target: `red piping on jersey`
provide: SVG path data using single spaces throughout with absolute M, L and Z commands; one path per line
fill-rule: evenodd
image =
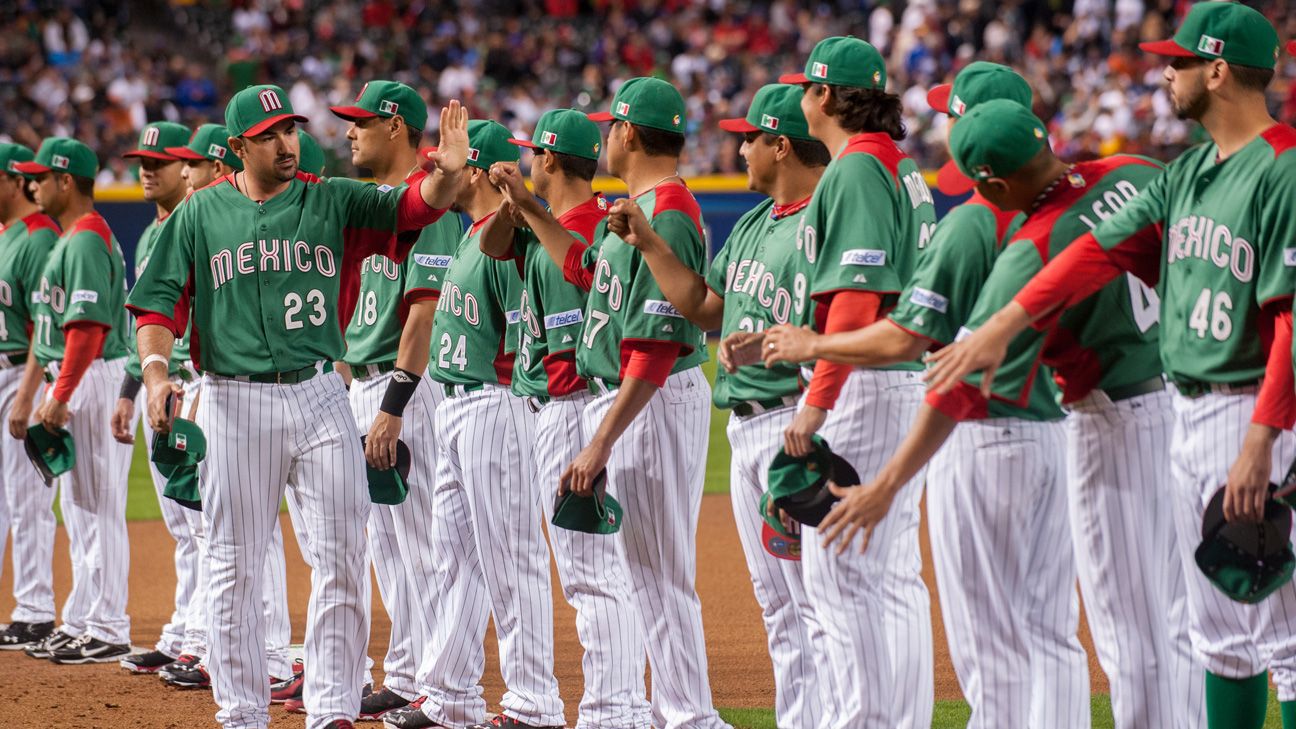
M 692 221 L 699 235 L 704 236 L 701 220 L 701 211 L 696 199 L 684 183 L 678 182 L 665 182 L 654 188 L 656 195 L 654 201 L 653 217 L 671 210 L 682 212 Z
M 40 212 L 35 212 L 21 219 L 26 226 L 29 237 L 33 233 L 39 230 L 46 229 L 51 230 L 57 234 L 61 233 L 60 229 L 57 224 L 52 218 L 45 214 Z
M 560 397 L 574 393 L 586 388 L 586 383 L 577 373 L 574 349 L 568 349 L 548 354 L 541 359 L 547 378 L 546 390 L 551 397 Z
M 1262 346 L 1268 352 L 1265 373 L 1252 417 L 1251 422 L 1289 431 L 1296 422 L 1296 379 L 1293 375 L 1291 356 L 1292 346 L 1292 314 L 1289 300 L 1262 309 L 1258 322 Z
M 872 291 L 844 290 L 836 293 L 830 301 L 820 303 L 819 310 L 828 309 L 821 332 L 827 334 L 850 331 L 866 327 L 882 316 L 882 295 Z M 806 400 L 807 405 L 824 409 L 832 409 L 849 374 L 854 369 L 853 365 L 834 363 L 820 358 L 815 366 Z
M 505 353 L 504 349 L 506 338 L 504 334 L 501 334 L 498 351 L 493 363 L 498 383 L 505 386 L 511 385 L 514 366 L 515 353 Z M 507 332 L 507 326 L 504 331 Z
M 989 210 L 995 218 L 996 239 L 996 248 L 1002 248 L 1008 231 L 1014 221 L 1020 215 L 1020 211 L 1011 211 L 1001 209 L 978 192 L 974 192 L 972 196 L 963 205 L 979 205 Z
M 957 421 L 980 420 L 989 418 L 988 403 L 977 387 L 967 382 L 960 382 L 949 392 L 942 395 L 933 390 L 928 391 L 925 397 L 925 402 L 932 407 L 947 416 Z
M 928 346 L 928 351 L 934 351 L 945 344 L 938 341 L 925 334 L 920 333 L 909 329 L 892 319 L 888 317 L 880 320 L 890 324 L 913 338 L 927 342 Z
M 411 289 L 404 294 L 404 302 L 407 307 L 411 307 L 418 302 L 428 300 L 436 301 L 439 297 L 441 293 L 440 289 L 420 288 Z
M 637 339 L 629 339 L 622 342 L 620 350 L 620 368 L 619 379 L 623 381 L 630 377 L 651 383 L 659 388 L 664 385 L 681 353 L 685 350 L 684 345 L 673 341 Z
M 1280 156 L 1289 150 L 1296 147 L 1296 128 L 1277 122 L 1259 135 L 1273 148 L 1275 157 Z
M 863 153 L 872 156 L 888 171 L 898 188 L 900 181 L 898 170 L 899 164 L 908 157 L 896 144 L 889 134 L 882 132 L 865 132 L 851 137 L 836 159 L 840 159 L 850 154 Z
M 596 194 L 585 202 L 572 208 L 557 218 L 557 222 L 569 231 L 579 236 L 582 241 L 587 243 L 592 240 L 599 223 L 607 217 L 607 201 L 600 192 Z
M 802 200 L 784 205 L 774 204 L 771 209 L 769 217 L 773 220 L 780 220 L 803 210 L 808 206 L 813 196 L 809 196 Z
M 53 389 L 53 397 L 60 402 L 67 404 L 91 364 L 101 356 L 107 332 L 109 327 L 101 323 L 82 320 L 68 324 L 64 327 L 65 337 L 65 350 L 58 377 Z
M 564 280 L 585 292 L 589 292 L 592 288 L 593 274 L 593 269 L 584 264 L 584 253 L 590 247 L 573 237 L 572 243 L 564 260 L 563 271 Z

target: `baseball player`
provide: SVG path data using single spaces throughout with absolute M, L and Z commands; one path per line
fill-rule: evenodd
M 432 323 L 445 271 L 463 233 L 458 215 L 447 215 L 424 229 L 404 265 L 373 255 L 363 263 L 356 311 L 346 331 L 347 351 L 344 360 L 350 380 L 350 401 L 359 431 L 367 433 L 366 453 L 370 463 L 379 468 L 392 468 L 397 438 L 408 446 L 412 455 L 407 501 L 397 506 L 374 504 L 368 522 L 368 542 L 381 597 L 392 622 L 384 665 L 384 687 L 361 698 L 360 719 L 376 719 L 418 697 L 418 667 L 442 597 L 425 586 L 434 580 L 434 559 L 449 550 L 430 541 L 433 534 L 445 535 L 447 531 L 428 528 L 440 518 L 432 506 L 432 485 L 436 473 L 432 415 L 443 394 L 433 385 L 416 386 L 428 367 Z M 427 105 L 413 88 L 401 83 L 379 80 L 366 83 L 351 106 L 332 107 L 333 113 L 351 123 L 347 133 L 355 166 L 370 170 L 381 185 L 416 184 L 425 175 L 418 163 L 418 147 L 427 119 Z M 465 689 L 475 685 L 477 676 L 463 677 Z
M 13 544 L 12 561 L 15 605 L 10 624 L 0 634 L 0 650 L 23 650 L 43 640 L 53 631 L 54 607 L 52 556 L 55 522 L 52 506 L 55 490 L 46 487 L 27 461 L 21 444 L 31 420 L 37 389 L 41 381 L 39 365 L 30 353 L 29 328 L 34 321 L 31 309 L 32 295 L 39 291 L 39 281 L 47 257 L 59 235 L 56 222 L 37 208 L 25 177 L 16 168 L 15 164 L 33 160 L 33 151 L 18 144 L 0 143 L 0 285 L 0 414 L 8 420 L 8 431 L 15 440 L 0 444 L 0 483 L 4 486 L 0 504 L 0 545 L 11 531 Z M 4 546 L 0 546 L 1 565 Z
M 122 380 L 128 338 L 126 313 L 122 307 L 125 290 L 123 255 L 105 220 L 94 209 L 93 182 L 98 166 L 94 153 L 84 143 L 62 136 L 45 139 L 33 161 L 15 163 L 16 171 L 34 176 L 35 200 L 44 212 L 59 221 L 63 232 L 47 260 L 38 291 L 33 296 L 33 353 L 54 382 L 35 416 L 51 431 L 67 426 L 76 444 L 76 463 L 61 484 L 61 505 L 70 545 L 74 585 L 63 607 L 63 624 L 43 642 L 28 649 L 27 654 L 69 664 L 114 662 L 130 653 L 130 620 L 126 612 L 129 566 L 129 546 L 124 515 L 131 448 L 109 437 L 115 391 Z
M 885 92 L 885 64 L 872 45 L 852 37 L 833 37 L 820 42 L 811 53 L 803 73 L 784 75 L 779 81 L 803 86 L 801 105 L 811 134 L 835 153 L 803 215 L 796 239 L 799 269 L 807 276 L 811 305 L 791 319 L 793 324 L 813 324 L 817 331 L 832 332 L 864 327 L 894 307 L 935 227 L 932 197 L 917 167 L 894 143 L 904 137 L 899 98 Z M 921 477 L 914 478 L 904 489 L 896 509 L 875 534 L 874 548 L 865 553 L 828 550 L 818 529 L 802 529 L 803 582 L 812 608 L 825 634 L 816 646 L 824 671 L 835 678 L 832 702 L 823 710 L 827 727 L 925 727 L 930 724 L 934 690 L 930 599 L 920 573 L 918 530 Z M 793 457 L 809 453 L 816 431 L 863 476 L 875 474 L 915 416 L 921 394 L 916 362 L 861 370 L 820 360 L 784 438 L 784 450 Z
M 1016 297 L 963 342 L 934 355 L 933 384 L 944 391 L 970 372 L 985 370 L 981 386 L 991 387 L 1007 341 L 1036 321 L 1051 322 L 1059 309 L 1077 304 L 1126 270 L 1157 286 L 1160 297 L 1160 356 L 1166 375 L 1175 386 L 1170 453 L 1174 496 L 1170 503 L 1187 579 L 1193 651 L 1206 667 L 1205 694 L 1208 727 L 1252 728 L 1264 725 L 1270 666 L 1285 722 L 1296 721 L 1296 627 L 1290 617 L 1296 590 L 1290 583 L 1257 605 L 1236 604 L 1214 589 L 1195 567 L 1193 553 L 1199 543 L 1203 507 L 1224 483 L 1226 519 L 1252 521 L 1261 518 L 1269 481 L 1279 482 L 1296 449 L 1285 429 L 1291 426 L 1290 271 L 1286 245 L 1296 237 L 1291 206 L 1296 197 L 1296 132 L 1269 117 L 1263 89 L 1271 78 L 1279 43 L 1274 29 L 1261 14 L 1239 3 L 1207 2 L 1194 5 L 1173 39 L 1141 45 L 1144 50 L 1173 58 L 1165 74 L 1174 107 L 1181 117 L 1199 120 L 1214 141 L 1183 153 L 1142 192 L 1051 261 Z
M 566 250 L 548 249 L 555 262 L 562 261 L 567 279 L 590 290 L 576 357 L 578 373 L 588 380 L 595 399 L 582 412 L 583 448 L 561 474 L 559 489 L 589 497 L 599 474 L 606 468 L 607 491 L 623 505 L 624 519 L 617 537 L 618 550 L 628 567 L 633 598 L 641 621 L 653 675 L 652 708 L 655 726 L 726 727 L 712 706 L 700 606 L 695 588 L 697 519 L 700 507 L 710 413 L 710 387 L 699 366 L 707 357 L 703 333 L 668 302 L 634 245 L 644 238 L 661 238 L 694 273 L 702 273 L 707 253 L 700 206 L 678 175 L 679 156 L 684 145 L 685 105 L 678 90 L 657 78 L 638 77 L 624 82 L 613 97 L 610 111 L 589 115 L 596 121 L 612 121 L 607 141 L 608 170 L 626 182 L 631 197 L 615 203 L 594 234 L 594 245 L 588 248 L 569 236 Z
M 681 262 L 660 237 L 640 239 L 639 251 L 670 303 L 703 330 L 719 329 L 726 342 L 786 321 L 807 306 L 808 279 L 796 263 L 795 236 L 801 216 L 830 156 L 823 144 L 810 136 L 800 105 L 801 91 L 791 86 L 773 83 L 757 91 L 745 118 L 722 120 L 721 129 L 745 135 L 740 152 L 747 164 L 748 187 L 770 196 L 742 217 L 703 277 Z M 810 636 L 820 629 L 806 598 L 798 553 L 775 554 L 767 548 L 759 502 L 767 487 L 769 465 L 779 449 L 782 434 L 792 419 L 801 389 L 796 366 L 731 368 L 728 347 L 722 344 L 721 364 L 730 363 L 718 373 L 713 398 L 716 405 L 732 411 L 727 431 L 734 452 L 731 467 L 731 501 L 757 600 L 761 604 L 775 676 L 777 723 L 782 726 L 819 727 L 823 708 L 820 692 L 828 689 L 827 678 L 820 675 Z
M 440 615 L 427 651 L 431 659 L 428 688 L 417 706 L 388 714 L 384 721 L 393 727 L 463 726 L 519 728 L 564 726 L 563 707 L 553 669 L 553 609 L 547 551 L 544 542 L 538 493 L 533 484 L 534 417 L 525 400 L 509 391 L 515 360 L 507 345 L 511 303 L 519 300 L 521 285 L 518 265 L 486 256 L 481 247 L 482 230 L 500 207 L 504 196 L 490 181 L 488 169 L 496 162 L 518 162 L 519 152 L 507 128 L 491 120 L 469 123 L 468 175 L 464 177 L 455 204 L 474 221 L 458 244 L 444 279 L 432 331 L 430 376 L 445 394 L 435 413 L 437 451 L 436 510 L 462 512 L 465 504 L 470 518 L 459 527 L 463 544 L 451 555 L 440 555 L 434 592 L 454 613 Z M 502 676 L 506 686 L 499 716 L 478 725 L 486 709 L 479 687 L 462 685 L 466 667 L 471 667 L 479 680 L 484 660 L 482 645 L 488 607 L 497 628 Z M 469 635 L 470 652 L 449 651 L 465 634 Z
M 192 195 L 162 226 L 150 264 L 128 299 L 139 320 L 138 341 L 151 425 L 165 432 L 171 417 L 166 405 L 182 392 L 167 380 L 166 366 L 175 337 L 192 321 L 191 344 L 196 366 L 204 372 L 198 421 L 209 442 L 201 476 L 211 575 L 209 668 L 220 721 L 225 727 L 265 727 L 269 720 L 261 597 L 263 560 L 286 484 L 298 492 L 312 538 L 306 541 L 314 571 L 306 638 L 305 704 L 309 729 L 349 727 L 358 714 L 368 620 L 363 605 L 366 553 L 362 530 L 369 511 L 362 451 L 341 378 L 331 368 L 343 349 L 343 328 L 353 312 L 361 262 L 375 252 L 401 259 L 414 241 L 394 234 L 419 229 L 439 218 L 451 201 L 466 152 L 466 116 L 455 101 L 442 114 L 442 147 L 425 162 L 437 170 L 416 187 L 390 189 L 343 179 L 310 181 L 298 176 L 297 116 L 283 89 L 263 84 L 236 93 L 225 109 L 230 146 L 245 168 Z
M 539 118 L 530 141 L 510 140 L 532 150 L 531 177 L 537 196 L 528 192 L 515 165 L 500 163 L 491 168 L 492 183 L 499 185 L 526 227 L 517 229 L 503 220 L 509 210 L 491 219 L 482 234 L 482 250 L 492 257 L 514 260 L 522 270 L 523 282 L 520 293 L 519 337 L 511 390 L 537 412 L 535 428 L 536 489 L 546 520 L 552 522 L 556 489 L 562 470 L 584 445 L 579 421 L 592 396 L 576 369 L 576 347 L 581 334 L 587 292 L 565 280 L 561 269 L 547 254 L 540 237 L 592 241 L 598 224 L 606 218 L 608 203 L 591 188 L 602 144 L 599 127 L 582 112 L 570 109 L 548 111 Z M 649 727 L 652 721 L 644 684 L 645 654 L 641 627 L 635 616 L 625 570 L 611 538 L 560 528 L 550 528 L 549 533 L 565 598 L 577 610 L 577 632 L 585 651 L 583 665 L 585 685 L 576 727 Z M 548 210 L 536 196 L 548 202 Z

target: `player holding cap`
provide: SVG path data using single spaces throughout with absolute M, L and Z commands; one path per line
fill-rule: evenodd
M 25 438 L 41 379 L 40 368 L 30 350 L 29 327 L 33 326 L 32 295 L 38 293 L 41 273 L 60 233 L 55 221 L 36 207 L 27 179 L 15 166 L 34 159 L 33 151 L 19 144 L 0 143 L 0 284 L 0 417 L 7 418 L 9 434 L 19 442 Z M 9 625 L 0 634 L 0 650 L 22 650 L 42 641 L 53 631 L 54 609 L 52 554 L 56 522 L 52 508 L 55 490 L 44 486 L 38 473 L 32 470 L 21 444 L 5 440 L 0 448 L 0 565 L 6 535 L 12 531 L 14 608 Z
M 124 304 L 125 280 L 123 255 L 105 220 L 94 210 L 93 181 L 99 165 L 93 152 L 84 143 L 63 136 L 45 139 L 33 162 L 17 162 L 15 170 L 34 176 L 35 200 L 44 212 L 59 221 L 63 232 L 47 260 L 34 301 L 33 353 L 54 381 L 35 417 L 50 431 L 67 426 L 76 444 L 76 461 L 61 488 L 61 508 L 69 537 L 74 585 L 63 607 L 63 625 L 41 644 L 28 649 L 29 656 L 46 657 L 57 663 L 113 662 L 130 653 L 130 619 L 126 612 L 129 566 L 129 546 L 124 514 L 131 447 L 112 441 L 109 429 L 116 391 L 123 376 L 128 337 Z
M 563 470 L 584 446 L 580 416 L 593 398 L 576 368 L 576 347 L 581 335 L 587 292 L 565 280 L 562 268 L 547 255 L 542 239 L 563 244 L 573 238 L 588 245 L 607 213 L 607 201 L 591 188 L 602 144 L 599 127 L 583 113 L 572 109 L 546 111 L 538 120 L 531 141 L 509 140 L 532 150 L 531 177 L 537 195 L 528 192 L 516 165 L 502 162 L 491 167 L 491 179 L 511 202 L 485 226 L 480 243 L 489 256 L 517 261 L 523 276 L 519 305 L 519 329 L 512 391 L 537 412 L 535 428 L 536 489 L 547 521 L 553 521 L 555 487 Z M 626 571 L 612 538 L 551 526 L 549 534 L 565 598 L 577 610 L 577 632 L 585 651 L 583 665 L 585 687 L 576 726 L 649 727 L 652 719 L 644 684 L 645 655 L 641 627 L 634 613 Z M 536 196 L 548 202 L 548 210 Z
M 968 339 L 934 356 L 933 384 L 945 391 L 971 372 L 986 370 L 982 387 L 992 387 L 1007 342 L 1034 322 L 1051 323 L 1059 310 L 1079 303 L 1126 270 L 1157 286 L 1160 294 L 1160 360 L 1176 389 L 1171 454 L 1174 494 L 1170 502 L 1188 583 L 1193 651 L 1206 666 L 1207 726 L 1247 729 L 1264 725 L 1269 666 L 1277 687 L 1285 724 L 1296 723 L 1296 628 L 1291 613 L 1296 587 L 1290 583 L 1257 605 L 1236 604 L 1214 589 L 1195 566 L 1193 553 L 1200 541 L 1203 509 L 1221 484 L 1227 484 L 1223 510 L 1229 520 L 1253 521 L 1262 517 L 1268 482 L 1279 482 L 1296 449 L 1287 428 L 1293 423 L 1289 309 L 1292 293 L 1289 242 L 1296 239 L 1296 132 L 1269 117 L 1263 91 L 1272 77 L 1279 42 L 1274 29 L 1260 13 L 1239 3 L 1207 2 L 1195 4 L 1172 40 L 1142 45 L 1144 50 L 1174 58 L 1164 74 L 1178 115 L 1201 122 L 1214 141 L 1185 152 L 1123 209 L 1074 242 Z
M 425 162 L 438 170 L 416 187 L 389 189 L 341 178 L 310 182 L 298 175 L 297 116 L 282 88 L 263 84 L 236 93 L 225 109 L 230 145 L 246 168 L 192 195 L 163 226 L 150 264 L 128 300 L 139 317 L 138 339 L 152 426 L 166 431 L 172 416 L 167 406 L 181 390 L 168 381 L 165 370 L 174 338 L 183 332 L 192 312 L 195 364 L 205 373 L 198 421 L 210 445 L 203 466 L 203 507 L 209 531 L 211 634 L 208 660 L 220 722 L 227 727 L 264 727 L 269 723 L 267 671 L 262 651 L 261 573 L 285 484 L 297 491 L 310 532 L 331 538 L 307 540 L 314 572 L 306 639 L 305 703 L 310 729 L 348 727 L 358 714 L 366 637 L 364 521 L 369 512 L 363 455 L 341 377 L 332 372 L 332 364 L 343 352 L 343 326 L 353 311 L 361 261 L 376 252 L 402 259 L 414 241 L 395 234 L 416 230 L 438 219 L 451 202 L 466 153 L 466 115 L 454 101 L 442 113 L 442 147 Z
M 423 229 L 403 265 L 374 254 L 363 262 L 356 310 L 346 332 L 345 376 L 350 376 L 350 401 L 358 429 L 367 434 L 365 449 L 369 464 L 382 469 L 393 467 L 398 439 L 407 445 L 412 457 L 407 500 L 398 506 L 374 504 L 368 522 L 368 544 L 383 603 L 391 620 L 390 640 L 383 663 L 384 687 L 361 698 L 361 719 L 378 719 L 387 712 L 406 705 L 419 695 L 419 666 L 442 596 L 427 587 L 435 578 L 435 560 L 453 547 L 431 543 L 432 534 L 447 535 L 451 530 L 429 528 L 439 517 L 432 504 L 436 464 L 432 415 L 443 394 L 433 385 L 418 386 L 428 367 L 432 323 L 445 271 L 463 233 L 459 215 L 448 215 Z M 347 131 L 354 166 L 370 169 L 379 185 L 418 184 L 426 174 L 419 166 L 418 148 L 427 120 L 427 105 L 414 89 L 402 83 L 377 80 L 366 83 L 351 106 L 330 108 L 333 113 L 351 123 Z M 464 677 L 464 688 L 475 686 L 478 677 Z

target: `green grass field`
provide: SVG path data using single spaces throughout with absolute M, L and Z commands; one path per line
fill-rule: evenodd
M 161 519 L 160 512 L 151 482 L 142 437 L 137 437 L 136 450 L 131 470 L 127 506 L 127 518 L 131 520 Z M 729 417 L 727 411 L 713 410 L 709 440 L 705 489 L 707 493 L 728 493 L 730 448 L 724 431 Z M 776 729 L 773 709 L 721 709 L 720 714 L 737 729 Z M 968 705 L 961 701 L 937 702 L 934 713 L 932 729 L 960 729 L 966 725 L 970 712 Z M 1093 729 L 1108 729 L 1114 726 L 1108 696 L 1095 694 L 1092 701 Z M 1265 729 L 1278 729 L 1282 727 L 1276 700 L 1272 696 Z M 715 356 L 704 366 L 709 377 L 714 378 Z

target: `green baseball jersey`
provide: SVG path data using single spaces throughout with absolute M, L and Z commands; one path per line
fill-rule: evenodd
M 521 396 L 563 396 L 585 388 L 585 383 L 577 374 L 575 353 L 581 334 L 587 297 L 586 292 L 565 280 L 562 269 L 556 266 L 531 230 L 521 230 L 515 239 L 515 255 L 521 261 L 523 282 L 520 292 L 516 359 L 512 385 L 513 392 Z M 593 239 L 597 227 L 607 215 L 607 202 L 600 194 L 571 209 L 558 218 L 558 222 L 584 245 Z
M 192 194 L 161 226 L 146 270 L 128 299 L 143 324 L 162 324 L 181 334 L 188 320 L 192 321 L 191 341 L 194 361 L 198 369 L 227 377 L 302 369 L 321 360 L 337 360 L 344 351 L 343 330 L 354 312 L 362 261 L 374 253 L 402 261 L 415 239 L 397 234 L 435 222 L 441 212 L 428 209 L 415 186 L 386 187 L 340 178 L 321 179 L 298 176 L 284 191 L 264 202 L 252 201 L 236 187 L 232 175 Z
M 797 263 L 796 237 L 804 207 L 776 216 L 773 199 L 766 199 L 739 219 L 726 242 L 712 262 L 706 278 L 707 285 L 724 300 L 721 336 L 737 332 L 760 332 L 770 326 L 794 321 L 803 316 L 809 303 L 809 276 Z M 794 395 L 800 392 L 799 367 L 783 363 L 767 369 L 762 362 L 742 367 L 732 374 L 718 368 L 712 399 L 718 408 L 731 408 L 740 402 L 768 400 Z
M 481 383 L 510 384 L 513 366 L 513 355 L 506 351 L 506 336 L 509 328 L 506 313 L 509 303 L 517 300 L 522 285 L 516 262 L 490 258 L 480 250 L 480 233 L 492 214 L 472 224 L 463 235 L 445 275 L 432 333 L 430 375 L 434 380 L 449 384 L 475 385 Z
M 584 264 L 594 275 L 585 313 L 586 319 L 577 351 L 577 368 L 582 377 L 599 379 L 617 385 L 623 377 L 622 344 L 628 340 L 674 342 L 683 346 L 672 370 L 673 374 L 699 365 L 707 359 L 704 333 L 669 303 L 637 250 L 609 230 L 604 220 L 595 234 L 596 244 L 585 251 Z M 688 187 L 678 183 L 666 183 L 634 198 L 647 217 L 654 231 L 668 243 L 677 257 L 687 266 L 700 274 L 704 273 L 707 255 L 700 208 Z
M 1054 369 L 1064 403 L 1075 402 L 1096 387 L 1109 390 L 1141 382 L 1159 376 L 1157 294 L 1133 275 L 1116 278 L 1062 314 L 1047 332 L 1030 329 L 1011 342 L 1008 359 L 996 375 L 994 393 L 1010 401 L 1023 402 L 1037 358 Z M 1035 208 L 997 261 L 971 316 L 968 328 L 978 327 L 1007 303 L 1053 258 L 1116 211 L 1129 204 L 1161 174 L 1161 165 L 1149 159 L 1119 155 L 1106 159 L 1079 163 L 1042 195 Z
M 343 361 L 356 366 L 396 361 L 404 323 L 413 300 L 429 296 L 439 296 L 444 278 L 463 233 L 462 221 L 458 215 L 446 215 L 417 234 L 417 241 L 403 265 L 380 255 L 372 255 L 363 262 L 356 308 L 345 334 L 347 349 Z
M 102 350 L 104 360 L 126 356 L 128 317 L 124 304 L 126 290 L 124 257 L 121 248 L 102 216 L 94 211 L 83 216 L 61 235 L 50 252 L 40 279 L 39 290 L 33 298 L 35 353 L 37 360 L 43 365 L 62 359 L 64 352 L 63 328 L 74 322 L 92 322 L 108 327 Z
M 156 219 L 150 223 L 142 233 L 137 243 L 135 251 L 135 279 L 139 280 L 147 266 L 157 239 L 157 233 L 168 215 Z M 190 357 L 189 332 L 187 328 L 183 336 L 175 340 L 169 365 L 169 374 L 176 375 Z M 126 368 L 128 374 L 138 379 L 141 375 L 140 361 L 132 327 L 128 327 L 127 335 L 128 341 L 128 356 Z
M 1160 177 L 1118 213 L 1095 227 L 1094 238 L 1115 258 L 1138 256 L 1148 263 L 1147 277 L 1156 279 L 1160 300 L 1160 355 L 1167 374 L 1172 381 L 1231 383 L 1255 381 L 1264 373 L 1266 358 L 1259 323 L 1261 305 L 1293 295 L 1292 272 L 1296 262 L 1296 129 L 1277 124 L 1221 162 L 1215 144 L 1194 147 L 1172 162 Z M 1136 233 L 1160 225 L 1159 245 L 1140 245 Z
M 0 354 L 26 352 L 30 344 L 28 333 L 33 321 L 32 309 L 33 294 L 39 293 L 41 276 L 48 256 L 59 237 L 57 223 L 42 213 L 34 213 L 4 228 L 0 233 Z
M 891 322 L 908 332 L 944 345 L 954 342 L 959 332 L 969 321 L 998 257 L 1019 230 L 1025 217 L 1019 213 L 1001 210 L 975 193 L 969 201 L 952 209 L 939 223 L 897 306 L 889 315 Z M 1018 368 L 1010 365 L 1003 368 L 1009 376 L 1030 375 L 1030 383 L 1014 383 L 1004 389 L 1028 394 L 1021 406 L 992 398 L 987 405 L 986 417 L 1014 417 L 1038 421 L 1059 419 L 1064 415 L 1056 402 L 1056 391 L 1049 376 L 1038 376 L 1038 368 Z
M 827 308 L 819 305 L 841 290 L 861 290 L 882 294 L 883 311 L 895 306 L 937 224 L 933 198 L 916 164 L 885 133 L 865 133 L 854 136 L 827 167 L 816 188 L 797 236 L 797 245 L 810 276 L 810 294 L 815 304 L 793 322 L 800 325 L 812 324 L 822 332 Z M 921 369 L 917 362 L 897 364 L 893 369 Z

